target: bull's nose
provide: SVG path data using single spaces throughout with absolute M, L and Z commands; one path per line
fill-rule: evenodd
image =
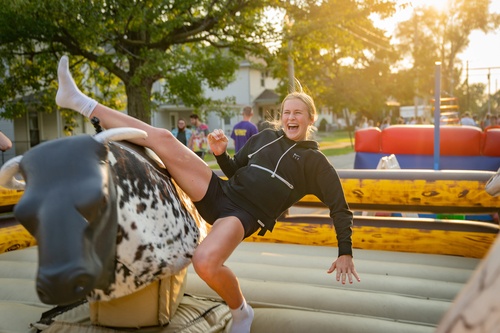
M 37 293 L 40 299 L 43 303 L 57 305 L 63 305 L 75 302 L 83 298 L 93 289 L 94 279 L 88 274 L 83 273 L 81 274 L 74 274 L 66 279 L 62 278 L 58 279 L 54 278 L 47 278 L 39 276 L 37 280 Z

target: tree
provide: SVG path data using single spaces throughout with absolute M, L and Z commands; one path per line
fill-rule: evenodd
M 466 111 L 470 111 L 473 115 L 483 116 L 482 111 L 483 106 L 487 104 L 487 97 L 485 94 L 486 89 L 486 85 L 482 83 L 476 83 L 468 86 L 464 84 L 457 89 L 457 94 L 458 102 L 462 110 Z
M 424 99 L 428 99 L 433 96 L 435 61 L 441 62 L 442 78 L 442 96 L 454 96 L 458 93 L 461 86 L 460 77 L 462 70 L 462 66 L 457 60 L 457 56 L 465 50 L 469 44 L 469 37 L 472 31 L 480 29 L 486 33 L 498 27 L 500 20 L 500 15 L 489 13 L 489 6 L 490 0 L 449 0 L 447 10 L 439 12 L 432 7 L 425 7 L 415 10 L 412 18 L 399 24 L 396 35 L 398 50 L 405 56 L 413 61 L 413 67 L 407 70 L 407 79 L 414 83 L 413 88 L 413 93 Z
M 128 113 L 133 116 L 149 123 L 152 107 L 152 86 L 157 82 L 163 85 L 162 94 L 154 96 L 157 102 L 166 102 L 199 108 L 210 102 L 203 95 L 203 87 L 222 88 L 234 79 L 234 73 L 240 60 L 247 55 L 265 56 L 268 52 L 263 43 L 274 36 L 274 27 L 262 20 L 266 6 L 273 4 L 273 0 L 179 0 L 175 1 L 157 0 L 94 0 L 90 1 L 68 0 L 1 0 L 0 21 L 0 54 L 3 60 L 0 72 L 0 106 L 5 110 L 0 116 L 12 119 L 22 114 L 31 105 L 24 96 L 36 96 L 30 101 L 36 103 L 37 109 L 49 111 L 53 109 L 56 84 L 55 78 L 57 61 L 62 54 L 69 54 L 73 73 L 83 91 L 91 96 L 99 95 L 99 100 L 113 107 L 125 106 L 117 99 L 122 92 L 126 92 Z
M 290 59 L 293 59 L 295 76 L 309 91 L 313 95 L 318 106 L 325 106 L 338 113 L 345 107 L 355 110 L 364 109 L 375 117 L 382 109 L 389 94 L 387 90 L 386 78 L 389 72 L 391 63 L 395 61 L 396 57 L 384 32 L 374 26 L 372 15 L 388 16 L 394 12 L 395 1 L 382 1 L 328 0 L 322 1 L 304 0 L 286 7 L 290 24 L 284 26 L 285 34 L 283 44 L 278 53 L 278 60 L 275 66 L 275 76 L 286 79 Z M 280 86 L 280 93 L 285 94 L 290 88 L 289 80 L 284 80 Z

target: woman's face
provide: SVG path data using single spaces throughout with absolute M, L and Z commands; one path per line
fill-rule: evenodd
M 181 129 L 182 129 L 186 127 L 186 124 L 184 120 L 179 120 L 178 123 L 178 128 Z
M 308 110 L 307 105 L 301 100 L 297 98 L 292 98 L 285 101 L 283 105 L 282 116 L 282 123 L 283 129 L 285 133 L 288 138 L 294 141 L 302 141 L 306 139 L 309 127 L 312 123 Z

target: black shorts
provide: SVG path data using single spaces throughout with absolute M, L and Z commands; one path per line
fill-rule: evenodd
M 237 205 L 226 196 L 222 188 L 222 184 L 225 180 L 218 177 L 213 171 L 211 180 L 206 193 L 202 200 L 193 203 L 200 214 L 206 222 L 212 225 L 217 219 L 230 216 L 238 218 L 244 227 L 245 232 L 244 239 L 250 236 L 258 230 L 260 226 L 255 217 L 251 214 Z

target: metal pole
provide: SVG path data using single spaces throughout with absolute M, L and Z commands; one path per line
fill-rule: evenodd
M 488 68 L 488 72 L 487 76 L 488 82 L 488 114 L 492 113 L 491 112 L 491 79 L 491 75 L 490 68 Z
M 294 61 L 292 53 L 293 51 L 293 43 L 291 38 L 289 39 L 288 50 L 288 70 L 289 82 L 289 86 L 292 92 L 296 91 L 295 90 L 295 80 L 294 65 Z
M 435 66 L 435 99 L 434 122 L 434 170 L 440 170 L 440 105 L 441 83 L 441 63 L 436 61 Z
M 295 92 L 295 74 L 294 69 L 293 48 L 292 27 L 294 23 L 294 20 L 292 19 L 287 15 L 285 17 L 285 24 L 287 28 L 288 50 L 288 58 L 287 56 L 288 64 L 288 71 L 289 87 L 290 91 L 288 92 Z

